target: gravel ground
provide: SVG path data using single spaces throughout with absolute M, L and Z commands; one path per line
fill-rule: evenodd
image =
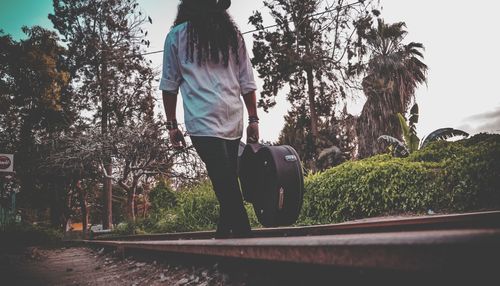
M 198 285 L 202 286 L 215 285 L 245 285 L 241 279 L 231 279 L 228 274 L 221 273 L 218 263 L 210 266 L 193 266 L 189 267 L 170 264 L 153 260 L 142 260 L 129 257 L 124 259 L 112 252 L 106 252 L 102 249 L 93 249 L 81 247 L 51 249 L 29 248 L 22 251 L 17 250 L 0 253 L 0 280 L 2 285 L 131 285 Z
M 32 248 L 8 250 L 0 249 L 0 285 L 30 286 L 35 285 L 103 285 L 107 286 L 120 285 L 138 286 L 143 285 L 205 286 L 218 285 L 230 286 L 251 285 L 288 285 L 407 285 L 498 285 L 498 277 L 495 273 L 487 272 L 487 276 L 474 274 L 467 271 L 446 273 L 411 273 L 370 271 L 355 269 L 343 269 L 293 264 L 284 264 L 247 262 L 188 256 L 176 256 L 154 253 L 127 253 L 128 257 L 122 257 L 119 253 L 109 252 L 104 249 L 75 246 L 59 248 Z
M 134 286 L 145 285 L 204 286 L 221 285 L 228 286 L 305 285 L 369 285 L 373 276 L 357 270 L 338 270 L 316 266 L 308 267 L 301 265 L 280 265 L 273 263 L 244 262 L 233 260 L 225 260 L 210 258 L 202 258 L 195 256 L 180 256 L 150 253 L 127 253 L 127 257 L 123 257 L 118 253 L 100 248 L 95 249 L 77 246 L 73 247 L 48 249 L 38 248 L 30 248 L 5 252 L 0 251 L 0 285 L 51 285 L 125 285 Z

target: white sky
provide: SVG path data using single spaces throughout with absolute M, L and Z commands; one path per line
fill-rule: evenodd
M 500 55 L 497 51 L 500 43 L 498 28 L 500 27 L 497 15 L 500 5 L 498 1 L 478 0 L 473 2 L 462 0 L 443 0 L 439 1 L 427 0 L 414 1 L 382 0 L 382 17 L 389 23 L 401 21 L 406 22 L 409 34 L 406 40 L 424 43 L 426 48 L 424 61 L 429 66 L 428 85 L 420 87 L 416 92 L 420 110 L 420 121 L 418 125 L 418 133 L 420 138 L 438 128 L 447 127 L 460 128 L 473 134 L 482 131 L 500 133 L 500 92 L 496 85 L 500 63 Z M 153 18 L 153 24 L 150 29 L 151 51 L 161 50 L 165 36 L 171 26 L 176 14 L 178 1 L 174 0 L 163 1 L 153 0 L 140 0 L 143 10 Z M 283 96 L 269 114 L 260 111 L 261 123 L 261 138 L 270 141 L 276 140 L 284 123 L 283 116 L 289 107 Z M 229 11 L 243 32 L 254 29 L 248 23 L 248 17 L 256 10 L 266 13 L 262 1 L 234 1 Z M 349 107 L 352 113 L 359 113 L 364 100 L 360 98 Z M 154 63 L 161 68 L 161 55 L 150 56 Z M 252 37 L 248 34 L 245 38 L 250 49 Z M 178 104 L 180 118 L 182 118 L 181 104 Z M 260 78 L 257 85 L 262 86 Z
M 416 94 L 420 109 L 420 121 L 417 127 L 419 136 L 423 136 L 438 128 L 447 127 L 460 128 L 472 134 L 482 131 L 500 133 L 500 89 L 496 86 L 500 65 L 500 55 L 498 51 L 500 44 L 499 20 L 497 14 L 500 9 L 500 2 L 492 0 L 478 0 L 474 1 L 458 0 L 422 0 L 418 1 L 400 0 L 381 0 L 383 18 L 389 23 L 401 21 L 406 22 L 409 34 L 406 40 L 424 43 L 426 48 L 424 62 L 429 66 L 428 85 L 420 87 Z M 163 49 L 163 42 L 176 16 L 178 0 L 138 0 L 144 12 L 152 17 L 154 23 L 148 27 L 151 45 L 148 51 L 155 51 Z M 267 114 L 260 110 L 261 124 L 261 139 L 275 142 L 284 124 L 283 116 L 289 108 L 284 96 L 282 96 L 277 99 L 278 104 Z M 242 31 L 254 30 L 248 23 L 248 18 L 255 9 L 263 12 L 266 25 L 275 24 L 270 22 L 261 0 L 233 0 L 233 4 L 229 11 Z M 350 105 L 350 112 L 358 114 L 364 101 L 362 97 Z M 35 21 L 24 23 L 29 25 L 36 24 L 52 27 L 46 16 Z M 148 56 L 160 71 L 162 60 L 162 54 Z M 183 122 L 182 103 L 178 102 L 178 118 Z M 252 48 L 252 35 L 246 35 L 247 47 Z M 158 105 L 162 105 L 160 93 L 157 92 Z M 258 79 L 258 86 L 262 87 L 262 81 Z M 46 10 L 39 13 L 46 15 Z
M 417 102 L 419 103 L 421 115 L 418 130 L 420 137 L 429 133 L 438 128 L 445 127 L 459 128 L 471 133 L 485 132 L 500 133 L 500 91 L 496 84 L 498 80 L 500 64 L 500 56 L 498 49 L 500 42 L 499 22 L 498 13 L 500 6 L 499 1 L 483 0 L 472 1 L 458 0 L 446 0 L 436 1 L 428 0 L 412 1 L 382 0 L 384 18 L 389 22 L 402 21 L 406 22 L 409 33 L 407 40 L 423 43 L 426 47 L 425 56 L 425 63 L 429 66 L 428 87 L 421 87 L 417 92 Z

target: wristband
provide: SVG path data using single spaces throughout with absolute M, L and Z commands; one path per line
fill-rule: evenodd
M 178 124 L 176 119 L 172 120 L 174 121 L 167 121 L 166 124 L 167 130 L 171 130 L 176 129 L 178 128 Z
M 249 116 L 248 120 L 249 122 L 249 124 L 254 123 L 259 123 L 259 118 L 256 116 Z

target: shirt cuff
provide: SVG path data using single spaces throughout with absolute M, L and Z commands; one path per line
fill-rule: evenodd
M 242 95 L 244 95 L 254 91 L 257 90 L 257 86 L 256 86 L 255 82 L 251 82 L 243 85 L 241 85 L 241 91 Z
M 178 93 L 179 85 L 177 82 L 169 80 L 165 78 L 161 78 L 159 88 L 161 90 L 163 90 Z

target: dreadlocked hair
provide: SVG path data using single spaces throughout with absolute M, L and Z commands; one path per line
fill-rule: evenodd
M 184 0 L 179 4 L 177 17 L 174 23 L 173 27 L 188 22 L 188 40 L 186 57 L 186 61 L 195 62 L 195 53 L 196 55 L 196 61 L 200 66 L 207 62 L 228 65 L 230 53 L 237 54 L 239 46 L 239 37 L 241 37 L 241 33 L 229 14 L 225 10 L 227 7 L 222 8 L 217 5 L 217 1 L 213 0 Z M 237 61 L 239 57 L 235 57 Z

